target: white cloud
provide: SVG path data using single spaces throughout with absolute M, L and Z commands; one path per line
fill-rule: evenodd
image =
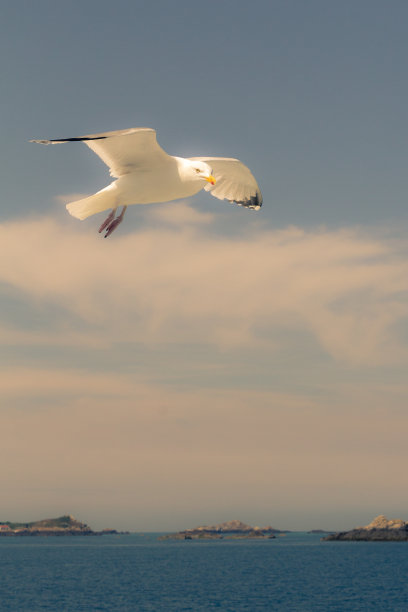
M 238 239 L 212 235 L 209 221 L 191 214 L 184 202 L 177 210 L 178 224 L 152 210 L 153 223 L 128 235 L 117 233 L 106 241 L 85 225 L 42 219 L 4 223 L 1 228 L 0 275 L 4 297 L 0 334 L 7 364 L 0 373 L 1 403 L 0 461 L 9 468 L 0 474 L 6 515 L 27 520 L 56 513 L 72 512 L 100 527 L 112 525 L 110 516 L 120 517 L 113 526 L 134 529 L 180 528 L 204 522 L 217 522 L 234 516 L 253 523 L 277 521 L 279 527 L 332 527 L 327 521 L 311 522 L 317 507 L 334 515 L 364 488 L 365 498 L 359 505 L 371 511 L 388 512 L 383 499 L 393 499 L 393 514 L 408 501 L 400 480 L 406 460 L 407 337 L 400 333 L 408 313 L 408 268 L 401 243 L 376 231 L 368 233 L 357 229 L 303 231 L 298 228 L 254 230 Z M 260 368 L 271 383 L 258 387 L 255 375 Z M 18 515 L 28 506 L 31 516 Z M 191 346 L 183 354 L 179 345 Z
M 3 223 L 0 250 L 0 280 L 35 305 L 53 305 L 65 313 L 65 333 L 68 314 L 78 319 L 92 344 L 98 334 L 108 343 L 118 340 L 153 344 L 159 342 L 181 342 L 211 344 L 224 348 L 258 346 L 268 350 L 281 350 L 285 332 L 306 333 L 332 357 L 354 364 L 394 363 L 407 356 L 407 348 L 395 327 L 408 316 L 408 264 L 400 252 L 400 244 L 356 229 L 306 231 L 296 228 L 274 231 L 249 231 L 246 238 L 235 239 L 212 235 L 202 217 L 183 203 L 175 207 L 179 220 L 191 218 L 192 224 L 180 224 L 177 230 L 161 226 L 123 235 L 117 234 L 106 240 L 80 226 L 60 224 L 48 219 Z M 152 216 L 168 220 L 167 213 L 154 211 Z M 42 330 L 46 337 L 50 330 Z
M 146 215 L 156 223 L 161 222 L 169 225 L 182 226 L 188 225 L 209 224 L 213 222 L 215 218 L 214 214 L 200 211 L 189 206 L 187 200 L 174 203 L 162 204 L 155 207 L 149 207 Z

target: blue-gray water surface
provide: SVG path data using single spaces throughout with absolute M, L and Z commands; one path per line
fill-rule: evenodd
M 294 533 L 271 540 L 157 541 L 157 534 L 108 535 L 97 537 L 40 537 L 0 538 L 0 611 L 7 611 L 114 611 L 205 611 L 213 610 L 237 612 L 242 611 L 375 611 L 406 612 L 408 608 L 408 543 L 321 542 L 318 535 Z

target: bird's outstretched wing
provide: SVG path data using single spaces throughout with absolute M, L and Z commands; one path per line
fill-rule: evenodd
M 210 191 L 212 195 L 220 199 L 226 199 L 241 206 L 257 210 L 262 206 L 262 195 L 256 180 L 247 166 L 237 159 L 231 158 L 207 157 L 195 157 L 189 159 L 194 160 L 202 161 L 208 164 L 211 168 L 216 181 L 215 185 L 206 185 L 205 190 Z
M 83 142 L 99 156 L 109 168 L 112 176 L 117 178 L 138 168 L 149 167 L 169 160 L 170 156 L 158 145 L 156 138 L 156 130 L 149 128 L 132 128 L 124 130 L 113 131 L 73 138 L 49 140 L 36 140 L 30 141 L 43 144 L 50 144 L 79 141 Z

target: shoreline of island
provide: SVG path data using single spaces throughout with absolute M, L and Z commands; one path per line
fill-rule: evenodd
M 0 523 L 0 537 L 76 536 L 128 535 L 130 531 L 119 531 L 115 529 L 108 528 L 96 531 L 90 528 L 87 524 L 77 520 L 71 515 L 65 515 L 60 517 L 25 523 L 6 521 Z M 228 539 L 274 540 L 278 537 L 283 537 L 294 532 L 287 530 L 281 530 L 270 526 L 262 527 L 249 525 L 238 520 L 232 520 L 220 524 L 200 526 L 183 530 L 178 532 L 159 535 L 158 539 L 162 541 L 169 540 L 217 540 Z M 322 542 L 335 541 L 408 541 L 408 522 L 398 519 L 389 519 L 383 515 L 379 515 L 368 525 L 345 531 L 330 531 L 315 529 L 305 533 L 316 535 L 320 534 Z
M 20 537 L 53 536 L 90 536 L 117 535 L 121 533 L 129 533 L 127 532 L 118 532 L 117 530 L 108 528 L 98 531 L 94 531 L 86 524 L 76 519 L 71 515 L 64 515 L 64 516 L 25 523 L 6 521 L 0 523 L 0 537 Z
M 270 526 L 262 527 L 257 526 L 253 527 L 238 520 L 233 520 L 215 525 L 200 526 L 193 528 L 184 530 L 174 533 L 167 534 L 159 537 L 159 540 L 178 540 L 227 539 L 274 539 L 278 536 L 283 536 L 290 532 L 277 529 Z
M 357 527 L 351 530 L 334 532 L 321 539 L 324 541 L 366 541 L 379 542 L 408 541 L 408 522 L 398 519 L 389 519 L 384 515 L 378 515 L 372 522 L 365 526 Z

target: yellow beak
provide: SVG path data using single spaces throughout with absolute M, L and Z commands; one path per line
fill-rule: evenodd
M 205 180 L 209 182 L 211 185 L 215 185 L 216 184 L 216 180 L 214 176 L 212 175 L 207 176 L 209 177 L 205 177 Z

